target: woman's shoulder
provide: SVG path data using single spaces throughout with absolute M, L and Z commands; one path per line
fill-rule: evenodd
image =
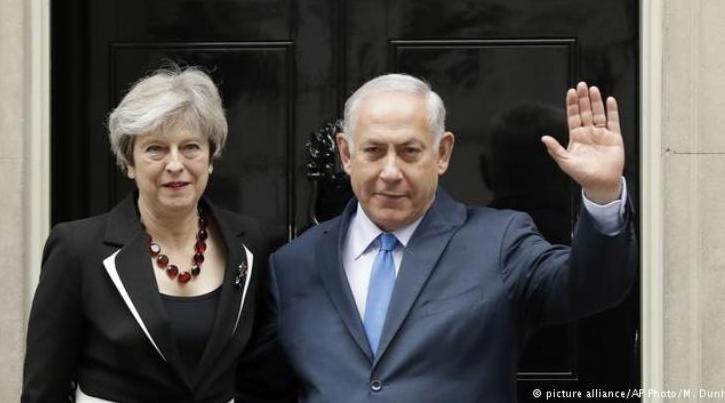
M 108 219 L 110 211 L 103 213 L 87 217 L 71 220 L 58 222 L 55 226 L 62 226 L 70 228 L 88 229 L 90 228 L 104 225 Z
M 138 219 L 135 207 L 135 194 L 131 193 L 106 212 L 88 217 L 71 221 L 61 222 L 54 226 L 51 235 L 56 233 L 79 240 L 90 240 L 95 242 L 104 241 L 109 234 L 114 238 L 125 237 L 130 233 L 134 233 L 138 228 Z
M 108 213 L 104 213 L 86 218 L 56 223 L 52 228 L 49 237 L 51 239 L 57 239 L 74 244 L 85 244 L 91 242 L 96 242 L 103 239 L 103 235 L 107 225 L 108 217 Z
M 256 218 L 242 214 L 223 208 L 211 205 L 211 212 L 216 223 L 227 240 L 237 239 L 253 252 L 265 254 L 269 252 L 271 241 L 268 234 L 264 230 L 260 223 Z
M 220 225 L 228 226 L 233 229 L 245 232 L 248 231 L 259 232 L 261 231 L 261 227 L 257 219 L 253 217 L 235 212 L 212 204 L 207 204 L 211 208 L 211 212 L 218 223 Z

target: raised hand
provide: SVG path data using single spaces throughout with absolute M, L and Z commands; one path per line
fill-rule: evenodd
M 585 82 L 580 82 L 575 89 L 569 89 L 566 95 L 567 116 L 569 132 L 569 143 L 565 149 L 552 136 L 544 136 L 540 139 L 546 146 L 549 153 L 563 171 L 577 182 L 583 189 L 587 197 L 596 203 L 605 204 L 620 198 L 622 176 L 624 163 L 624 147 L 620 128 L 617 104 L 613 96 L 606 99 L 606 109 L 599 90 L 596 86 L 588 87 Z

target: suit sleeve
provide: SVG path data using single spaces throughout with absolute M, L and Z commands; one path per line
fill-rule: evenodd
M 239 402 L 272 403 L 297 402 L 297 385 L 295 376 L 277 339 L 277 311 L 276 282 L 270 266 L 270 269 L 261 271 L 259 297 L 257 303 L 255 326 L 250 346 L 241 360 L 237 374 L 237 391 L 235 401 Z
M 22 394 L 21 402 L 38 402 L 67 401 L 69 394 L 73 392 L 72 382 L 79 358 L 81 346 L 83 342 L 83 307 L 82 309 L 80 270 L 77 253 L 72 248 L 70 234 L 62 224 L 54 228 L 47 241 L 44 249 L 40 279 L 34 297 L 30 314 L 27 335 Z
M 625 297 L 631 286 L 636 272 L 636 241 L 633 228 L 631 206 L 625 215 L 625 227 L 615 235 L 604 235 L 595 228 L 592 217 L 583 209 L 575 230 L 571 248 L 561 245 L 551 245 L 539 234 L 531 218 L 525 214 L 515 214 L 510 220 L 501 245 L 501 272 L 511 297 L 522 316 L 531 326 L 572 321 L 617 305 Z

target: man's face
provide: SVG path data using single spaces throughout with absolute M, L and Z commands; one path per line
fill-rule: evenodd
M 425 99 L 414 95 L 395 92 L 385 92 L 369 95 L 360 101 L 351 145 L 341 133 L 337 139 L 343 165 L 351 180 L 352 189 L 366 214 L 378 227 L 389 232 L 397 230 L 421 217 L 432 204 L 440 175 L 446 171 L 454 142 L 453 133 L 445 132 L 436 151 L 428 123 Z

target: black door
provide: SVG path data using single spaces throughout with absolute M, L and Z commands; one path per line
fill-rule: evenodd
M 426 78 L 445 100 L 449 111 L 448 128 L 457 135 L 452 165 L 441 184 L 460 201 L 528 211 L 549 240 L 568 244 L 579 206 L 579 190 L 554 166 L 537 137 L 549 133 L 565 142 L 564 91 L 581 79 L 594 84 L 619 100 L 627 153 L 626 172 L 630 194 L 638 197 L 638 3 L 630 0 L 481 0 L 475 1 L 413 0 L 384 1 L 284 0 L 73 0 L 52 3 L 52 221 L 58 222 L 104 212 L 130 190 L 132 184 L 119 173 L 108 150 L 104 121 L 134 80 L 169 61 L 204 66 L 220 86 L 230 124 L 229 142 L 222 161 L 216 164 L 208 193 L 219 205 L 258 217 L 280 244 L 292 238 L 319 218 L 334 216 L 346 196 L 346 188 L 323 177 L 313 184 L 308 178 L 308 140 L 312 132 L 340 116 L 345 97 L 364 81 L 383 72 L 400 71 Z M 519 400 L 534 401 L 532 389 L 611 390 L 639 386 L 638 293 L 636 285 L 622 306 L 575 324 L 545 329 L 531 336 L 519 368 Z

